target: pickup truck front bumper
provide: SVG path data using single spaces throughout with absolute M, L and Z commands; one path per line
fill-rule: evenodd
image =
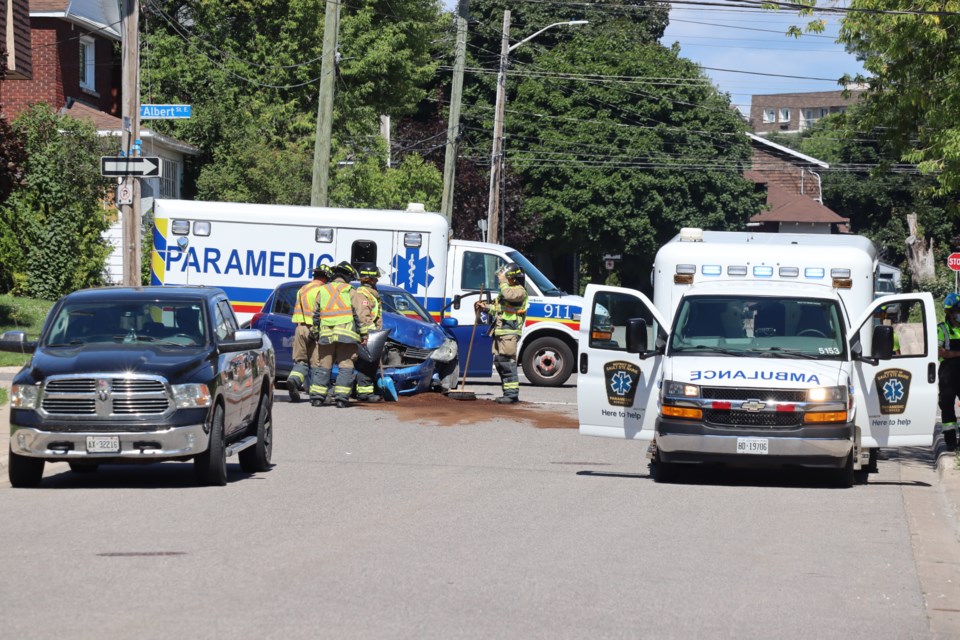
M 49 431 L 28 427 L 21 427 L 11 424 L 10 448 L 12 452 L 23 456 L 41 458 L 49 460 L 127 460 L 132 462 L 137 460 L 182 458 L 197 455 L 209 447 L 209 435 L 202 424 L 165 428 L 152 431 L 122 432 L 112 431 Z M 120 451 L 88 452 L 88 438 L 107 438 L 118 437 Z
M 695 421 L 669 420 L 657 418 L 655 436 L 658 453 L 665 462 L 741 462 L 751 464 L 794 464 L 813 467 L 842 468 L 847 462 L 853 447 L 855 428 L 854 423 L 824 426 L 807 426 L 782 431 L 776 430 L 715 428 Z M 766 455 L 752 455 L 738 450 L 738 441 L 742 438 L 766 439 Z

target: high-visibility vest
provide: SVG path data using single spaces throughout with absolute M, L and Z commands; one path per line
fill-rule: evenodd
M 351 302 L 351 285 L 341 281 L 334 281 L 321 286 L 317 300 L 314 322 L 320 321 L 319 337 L 328 341 L 357 342 L 361 339 L 355 327 L 354 315 Z
M 950 325 L 946 322 L 938 324 L 938 341 L 944 350 L 951 350 L 951 341 L 956 340 L 958 345 L 960 342 L 960 327 L 955 327 Z M 938 358 L 942 362 L 944 358 Z
M 302 324 L 313 325 L 313 312 L 317 296 L 324 283 L 314 280 L 300 288 L 297 295 L 297 300 L 292 317 L 292 321 L 297 324 Z
M 527 311 L 529 304 L 529 299 L 525 289 L 522 303 L 518 305 L 509 302 L 505 299 L 503 294 L 504 290 L 510 286 L 507 282 L 500 285 L 500 295 L 496 301 L 495 311 L 498 315 L 498 320 L 497 325 L 494 331 L 494 336 L 511 335 L 520 335 L 524 326 Z

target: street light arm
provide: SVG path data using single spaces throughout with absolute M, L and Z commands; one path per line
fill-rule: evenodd
M 570 26 L 588 24 L 588 20 L 574 20 L 572 21 L 564 21 L 551 24 L 537 31 L 509 47 L 507 52 L 511 52 L 521 45 L 531 40 L 542 33 L 554 27 L 561 26 Z

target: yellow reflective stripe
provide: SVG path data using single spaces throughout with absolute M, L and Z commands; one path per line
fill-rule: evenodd
M 373 385 L 368 386 L 358 386 L 356 391 L 360 394 L 372 394 L 375 390 Z
M 325 395 L 328 391 L 327 387 L 316 385 L 310 385 L 309 390 L 310 395 Z
M 351 387 L 345 386 L 334 386 L 334 392 L 339 395 L 348 395 L 352 391 Z
M 504 382 L 501 387 L 505 390 L 515 389 L 519 389 L 520 385 L 519 382 Z

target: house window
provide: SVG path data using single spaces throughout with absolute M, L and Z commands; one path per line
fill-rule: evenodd
M 166 158 L 162 158 L 162 176 L 160 179 L 160 197 L 174 199 L 179 198 L 180 174 L 181 167 L 180 163 Z
M 789 108 L 780 108 L 779 113 L 779 118 L 780 122 L 789 122 L 791 117 L 791 113 Z
M 95 54 L 95 39 L 83 35 L 79 40 L 79 81 L 80 87 L 89 91 L 95 91 L 95 69 L 96 65 Z
M 819 111 L 820 117 L 825 117 L 830 114 L 830 109 L 828 108 L 820 108 Z
M 764 109 L 763 114 L 763 123 L 774 123 L 776 120 L 776 113 L 775 109 Z

